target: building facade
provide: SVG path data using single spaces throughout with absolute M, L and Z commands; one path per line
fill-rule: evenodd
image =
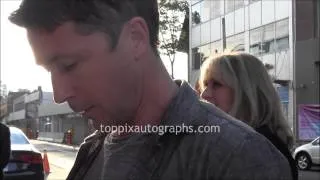
M 25 92 L 9 93 L 6 103 L 1 103 L 1 112 L 5 115 L 0 117 L 6 124 L 20 128 L 29 138 L 35 138 L 42 140 L 63 143 L 66 137 L 65 133 L 69 130 L 72 131 L 72 144 L 78 144 L 82 143 L 85 137 L 89 135 L 90 132 L 88 124 L 88 119 L 84 118 L 79 114 L 72 111 L 68 104 L 56 104 L 53 100 L 53 92 L 43 92 L 39 86 L 39 89 L 32 92 Z
M 294 133 L 297 137 L 296 108 L 296 84 L 297 74 L 299 66 L 296 62 L 297 51 L 295 30 L 297 25 L 295 23 L 299 6 L 296 6 L 298 0 L 201 0 L 190 0 L 190 7 L 191 11 L 190 16 L 190 48 L 189 52 L 190 56 L 189 65 L 189 82 L 194 85 L 198 78 L 201 65 L 203 61 L 207 58 L 225 50 L 230 51 L 243 51 L 257 56 L 264 64 L 273 67 L 269 72 L 272 78 L 277 82 L 275 85 L 279 93 L 283 107 L 284 112 Z M 317 0 L 301 0 L 300 4 L 304 1 L 308 1 L 317 3 Z M 313 4 L 309 4 L 304 6 L 309 9 Z M 300 21 L 309 19 L 303 18 L 301 13 Z M 314 82 L 313 86 L 319 85 L 319 82 Z M 314 46 L 311 51 L 315 54 L 313 49 L 320 46 Z M 303 64 L 303 59 L 299 56 L 301 64 Z M 301 23 L 301 31 L 304 26 Z M 313 102 L 312 103 L 319 104 L 319 102 Z M 313 96 L 311 99 L 317 97 Z
M 65 139 L 65 134 L 68 130 L 72 130 L 72 144 L 79 144 L 83 142 L 84 138 L 90 134 L 88 123 L 88 119 L 84 118 L 79 114 L 72 111 L 72 110 L 67 103 L 61 104 L 57 104 L 53 102 L 51 103 L 44 103 L 39 106 L 38 110 L 39 134 L 38 139 L 43 140 L 62 143 Z

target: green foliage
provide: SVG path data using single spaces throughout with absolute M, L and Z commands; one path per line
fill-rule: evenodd
M 186 26 L 183 22 L 189 11 L 189 7 L 187 1 L 188 0 L 158 0 L 159 6 L 160 23 L 159 25 L 160 35 L 159 33 L 160 45 L 160 53 L 167 56 L 169 58 L 171 65 L 171 72 L 173 78 L 173 66 L 175 59 L 175 55 L 179 48 L 181 50 L 181 43 L 186 43 L 185 38 L 183 41 L 179 41 L 179 36 L 181 32 L 183 25 Z M 186 38 L 186 32 L 182 32 L 184 33 L 180 37 Z

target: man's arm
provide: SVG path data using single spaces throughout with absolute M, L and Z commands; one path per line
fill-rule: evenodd
M 10 132 L 8 127 L 0 123 L 0 170 L 2 170 L 7 164 L 9 160 L 10 156 L 11 149 L 10 142 Z

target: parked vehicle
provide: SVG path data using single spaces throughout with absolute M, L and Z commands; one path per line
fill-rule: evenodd
M 26 180 L 30 179 L 35 180 L 44 180 L 43 164 L 43 160 L 41 154 L 29 141 L 25 134 L 19 129 L 15 127 L 9 127 L 10 131 L 11 147 L 11 154 L 9 162 L 4 169 L 4 180 Z
M 298 147 L 299 148 L 296 148 L 293 154 L 293 156 L 297 164 L 298 168 L 302 170 L 306 170 L 310 169 L 313 165 L 320 165 L 320 137 L 318 137 L 311 142 Z

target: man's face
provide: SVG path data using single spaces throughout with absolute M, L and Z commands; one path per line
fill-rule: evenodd
M 105 125 L 117 125 L 133 120 L 137 106 L 140 100 L 141 84 L 141 65 L 134 59 L 137 51 L 134 39 L 128 27 L 123 29 L 116 48 L 112 50 L 105 34 L 96 32 L 86 36 L 81 35 L 76 32 L 74 24 L 70 23 L 65 23 L 57 28 L 54 32 L 48 33 L 35 30 L 28 30 L 28 38 L 35 55 L 37 63 L 47 69 L 51 74 L 55 102 L 59 103 L 68 102 L 71 108 L 77 112 L 83 112 L 86 117 L 94 119 L 96 128 L 101 122 Z

